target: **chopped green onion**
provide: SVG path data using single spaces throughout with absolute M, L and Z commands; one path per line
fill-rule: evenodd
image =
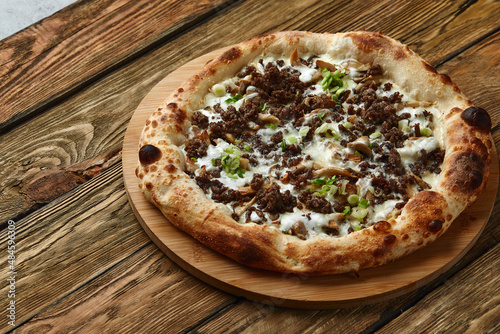
M 297 141 L 299 140 L 295 137 L 291 136 L 292 137 L 287 138 L 287 141 L 292 144 L 295 143 L 299 142 Z
M 231 154 L 233 153 L 237 155 L 241 156 L 242 154 L 241 150 L 236 146 L 232 144 L 230 144 L 224 151 L 227 153 Z
M 211 161 L 214 167 L 215 166 L 217 165 L 216 160 L 215 158 L 212 158 Z
M 282 144 L 281 142 L 281 146 L 282 152 L 285 152 L 287 148 L 287 145 L 285 140 L 283 138 Z
M 277 128 L 277 124 L 272 123 L 268 123 L 267 125 L 266 123 L 266 127 L 270 128 L 271 129 L 275 129 Z
M 335 195 L 338 189 L 339 188 L 333 185 L 323 185 L 321 189 L 318 192 L 319 195 L 324 196 L 331 195 L 331 196 Z
M 308 126 L 303 126 L 299 131 L 299 135 L 302 137 L 306 136 L 308 132 L 310 129 L 310 127 Z
M 245 145 L 243 146 L 246 151 L 251 151 L 251 149 L 250 145 Z
M 349 129 L 351 127 L 352 127 L 353 124 L 350 122 L 346 122 L 343 124 L 344 128 Z
M 225 103 L 233 103 L 241 99 L 242 97 L 242 95 L 241 94 L 237 94 L 232 97 L 225 100 Z
M 243 178 L 243 176 L 245 172 L 245 170 L 241 168 L 238 168 L 236 171 L 238 176 L 241 178 Z
M 345 188 L 346 190 L 346 187 L 349 182 L 348 180 L 342 180 L 341 187 L 339 189 L 339 193 L 340 195 L 344 195 L 347 194 Z
M 317 178 L 313 180 L 310 181 L 311 184 L 316 185 L 323 185 L 327 183 L 327 181 L 325 177 L 320 177 L 322 178 Z
M 226 94 L 226 90 L 224 86 L 221 84 L 214 84 L 211 89 L 213 94 L 217 97 L 221 97 L 225 95 Z
M 368 212 L 369 211 L 365 208 L 362 208 L 358 206 L 353 208 L 352 207 L 351 216 L 361 221 L 367 216 Z
M 191 157 L 191 161 L 192 160 L 195 162 L 199 161 L 196 159 L 197 158 Z
M 259 107 L 260 110 L 263 111 L 267 108 L 267 101 L 264 105 Z
M 364 198 L 361 198 L 359 201 L 358 206 L 362 208 L 366 208 L 370 205 L 370 201 Z
M 334 177 L 333 177 L 329 180 L 326 182 L 326 184 L 331 185 L 335 182 L 336 182 L 337 178 L 335 175 Z
M 233 173 L 229 172 L 228 171 L 227 176 L 230 178 L 236 179 L 239 177 Z
M 328 138 L 332 138 L 335 140 L 339 140 L 340 138 L 340 136 L 338 132 L 335 128 L 335 125 L 332 123 L 323 123 L 320 127 L 315 130 L 315 134 L 319 134 L 324 133 L 326 134 Z
M 324 122 L 323 116 L 324 118 L 325 113 L 320 113 L 319 112 L 318 117 L 322 123 L 323 122 Z
M 358 203 L 359 199 L 359 196 L 355 194 L 353 194 L 349 196 L 348 197 L 347 199 L 349 203 L 350 204 L 353 206 L 354 206 Z
M 373 143 L 369 143 L 368 147 L 371 149 L 373 148 Z
M 356 150 L 354 154 L 359 156 L 363 157 L 363 156 L 360 152 Z
M 424 136 L 428 137 L 432 135 L 432 130 L 428 128 L 421 128 L 420 131 L 421 135 Z
M 351 223 L 351 227 L 352 227 L 354 231 L 359 231 L 363 228 L 358 224 Z
M 242 139 L 235 139 L 235 143 L 238 144 L 242 142 Z
M 383 135 L 379 132 L 375 132 L 371 134 L 370 137 L 371 139 L 375 139 L 380 137 Z
M 343 213 L 346 215 L 349 215 L 351 212 L 351 207 L 349 206 L 345 206 Z

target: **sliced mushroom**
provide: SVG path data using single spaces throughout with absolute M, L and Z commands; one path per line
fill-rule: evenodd
M 333 72 L 337 70 L 337 68 L 332 64 L 322 60 L 318 59 L 317 61 L 316 59 L 316 65 L 321 68 L 325 68 L 330 71 Z
M 355 178 L 356 176 L 352 174 L 348 171 L 345 169 L 333 166 L 329 166 L 331 167 L 326 167 L 316 170 L 313 171 L 313 173 L 314 177 L 318 177 L 327 176 L 332 177 L 330 176 L 339 175 L 344 176 L 351 177 Z
M 421 178 L 412 172 L 410 170 L 409 172 L 413 177 L 418 185 L 423 189 L 430 189 L 431 187 L 430 185 Z
M 226 133 L 225 136 L 228 141 L 233 144 L 235 144 L 235 140 L 234 136 L 230 133 Z
M 256 190 L 254 189 L 250 186 L 244 186 L 246 187 L 241 187 L 236 190 L 241 193 L 242 197 L 243 196 L 251 195 L 256 193 Z
M 309 233 L 307 229 L 302 221 L 298 221 L 294 223 L 291 230 L 292 230 L 292 234 L 298 237 L 303 240 L 307 239 L 307 237 Z
M 250 84 L 250 81 L 246 80 L 240 80 L 239 82 L 238 89 L 238 93 L 242 95 L 244 95 L 246 92 L 247 88 Z
M 323 76 L 321 72 L 322 71 L 315 71 L 311 76 L 311 77 L 308 81 L 304 82 L 307 84 L 317 82 L 324 77 Z
M 241 156 L 239 160 L 240 166 L 240 168 L 245 169 L 247 169 L 247 167 L 249 163 L 249 159 L 247 159 L 242 157 Z
M 299 65 L 299 62 L 297 49 L 294 49 L 292 53 L 291 52 L 290 61 L 291 66 L 294 66 Z
M 239 217 L 250 207 L 257 201 L 257 197 L 255 196 L 249 201 L 244 203 L 240 206 L 236 208 L 235 207 L 234 213 Z
M 333 229 L 338 229 L 339 227 L 338 223 L 334 220 L 333 219 L 329 220 L 329 221 L 327 225 L 328 228 Z
M 268 114 L 259 113 L 258 116 L 259 119 L 265 123 L 269 123 L 278 124 L 278 125 L 280 124 L 280 120 L 276 117 L 272 115 Z
M 359 72 L 365 72 L 369 70 L 370 66 L 370 64 L 364 64 L 358 61 L 352 59 L 345 62 L 342 65 L 346 68 L 353 68 Z
M 371 156 L 374 154 L 369 146 L 370 142 L 368 137 L 366 136 L 361 136 L 354 141 L 350 143 L 347 144 L 348 148 L 358 151 L 366 155 Z
M 360 82 L 358 84 L 353 90 L 355 93 L 359 93 L 362 87 L 368 86 L 373 83 L 380 83 L 382 76 L 367 76 L 369 77 L 362 78 L 359 80 L 355 80 L 359 78 L 352 79 L 356 82 Z
M 362 161 L 363 159 L 363 157 L 359 155 L 347 153 L 344 156 L 349 160 L 353 162 L 357 162 L 358 163 Z
M 298 172 L 302 172 L 303 171 L 307 168 L 306 166 L 302 164 L 302 162 L 290 168 L 290 171 L 295 174 Z
M 401 110 L 406 107 L 416 108 L 419 107 L 426 108 L 432 106 L 433 104 L 432 102 L 424 101 L 418 102 L 420 101 L 404 101 L 406 102 L 398 103 L 397 103 L 393 105 L 398 111 Z

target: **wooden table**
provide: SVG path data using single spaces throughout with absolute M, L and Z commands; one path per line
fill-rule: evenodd
M 0 42 L 0 201 L 1 243 L 0 308 L 2 332 L 111 332 L 153 333 L 168 332 L 318 332 L 462 332 L 479 333 L 500 331 L 500 207 L 497 197 L 491 217 L 477 243 L 457 264 L 429 284 L 399 297 L 374 304 L 329 310 L 294 310 L 256 303 L 221 291 L 193 277 L 170 260 L 148 237 L 133 214 L 125 192 L 121 168 L 121 145 L 130 118 L 143 97 L 163 78 L 181 65 L 208 52 L 262 33 L 284 30 L 305 30 L 317 32 L 332 32 L 362 29 L 383 32 L 407 44 L 439 70 L 449 75 L 472 101 L 489 111 L 493 121 L 492 134 L 498 151 L 500 144 L 500 3 L 492 1 L 337 1 L 291 0 L 265 1 L 205 0 L 201 1 L 159 0 L 81 0 L 50 17 Z M 15 285 L 9 282 L 8 232 L 15 228 Z M 9 302 L 15 302 L 15 328 L 9 324 Z

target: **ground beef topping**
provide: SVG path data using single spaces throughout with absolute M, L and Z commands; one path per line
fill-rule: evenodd
M 203 108 L 194 112 L 191 118 L 191 126 L 184 147 L 187 158 L 186 172 L 212 200 L 228 205 L 233 213 L 233 217 L 241 223 L 267 224 L 284 232 L 305 239 L 318 235 L 342 236 L 359 230 L 380 221 L 385 221 L 398 214 L 412 196 L 419 191 L 431 188 L 440 172 L 445 153 L 435 122 L 440 122 L 438 110 L 427 103 L 424 107 L 403 92 L 393 83 L 384 78 L 384 69 L 378 64 L 364 65 L 351 60 L 333 61 L 325 55 L 301 57 L 292 63 L 286 58 L 259 57 L 243 68 L 236 76 L 214 85 L 206 96 Z

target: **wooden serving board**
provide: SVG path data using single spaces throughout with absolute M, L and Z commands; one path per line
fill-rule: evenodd
M 401 295 L 426 284 L 451 267 L 468 251 L 479 237 L 487 221 L 493 207 L 499 178 L 497 151 L 493 152 L 491 173 L 487 188 L 473 206 L 466 210 L 436 242 L 404 258 L 376 268 L 361 270 L 358 277 L 350 274 L 316 277 L 278 273 L 246 267 L 209 249 L 172 225 L 157 208 L 145 200 L 138 187 L 135 172 L 138 154 L 138 141 L 146 120 L 172 91 L 222 50 L 215 50 L 186 64 L 170 74 L 153 88 L 143 100 L 135 112 L 126 131 L 123 147 L 123 170 L 126 189 L 132 207 L 140 223 L 157 246 L 179 265 L 194 276 L 224 291 L 256 301 L 284 307 L 299 308 L 331 308 L 351 306 L 375 302 Z

